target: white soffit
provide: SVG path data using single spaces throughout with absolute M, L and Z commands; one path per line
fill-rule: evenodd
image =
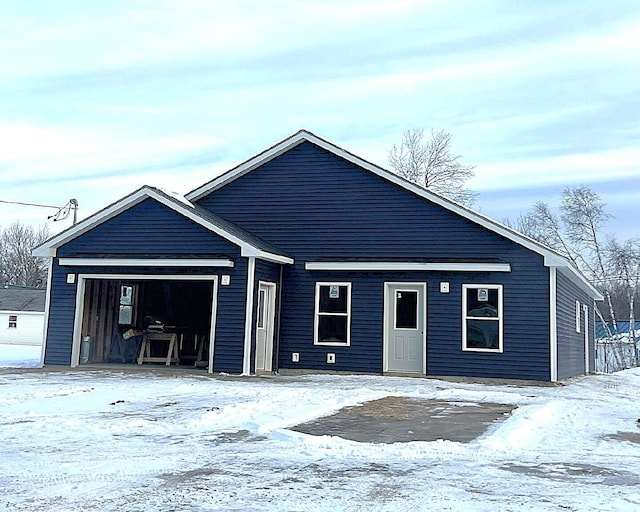
M 234 268 L 234 262 L 229 259 L 195 259 L 148 258 L 60 258 L 59 263 L 62 266 L 81 266 L 104 267 L 110 266 L 127 267 L 213 267 Z
M 511 265 L 507 263 L 459 263 L 437 262 L 430 263 L 410 262 L 305 262 L 305 270 L 312 271 L 440 271 L 463 272 L 511 272 Z

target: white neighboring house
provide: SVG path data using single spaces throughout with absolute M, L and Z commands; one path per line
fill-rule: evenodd
M 31 345 L 42 345 L 43 340 L 45 301 L 46 291 L 42 289 L 27 288 L 11 286 L 0 287 L 0 344 Z

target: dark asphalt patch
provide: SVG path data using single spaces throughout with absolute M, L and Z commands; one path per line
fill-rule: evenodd
M 516 406 L 493 403 L 480 403 L 417 399 L 404 397 L 387 397 L 356 406 L 344 408 L 333 415 L 295 426 L 291 430 L 317 436 L 326 435 L 335 436 L 359 442 L 382 443 L 447 440 L 459 442 L 469 442 L 483 434 L 490 426 L 503 420 L 514 410 Z

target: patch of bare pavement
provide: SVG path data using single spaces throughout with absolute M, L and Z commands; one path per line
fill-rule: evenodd
M 312 435 L 331 435 L 359 442 L 376 443 L 386 443 L 446 440 L 460 442 L 469 442 L 485 433 L 490 426 L 503 420 L 511 414 L 516 406 L 494 403 L 453 402 L 431 399 L 427 400 L 392 396 L 343 409 L 332 415 L 295 426 L 292 430 Z

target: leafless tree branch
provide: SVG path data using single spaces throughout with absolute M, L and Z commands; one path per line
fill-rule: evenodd
M 474 176 L 474 166 L 464 165 L 461 161 L 461 156 L 452 154 L 452 139 L 451 134 L 444 130 L 432 130 L 430 139 L 426 141 L 423 129 L 415 129 L 404 132 L 401 146 L 394 145 L 389 152 L 388 158 L 391 168 L 399 175 L 416 184 L 436 193 L 468 206 L 473 204 L 477 194 L 466 187 L 464 183 Z

